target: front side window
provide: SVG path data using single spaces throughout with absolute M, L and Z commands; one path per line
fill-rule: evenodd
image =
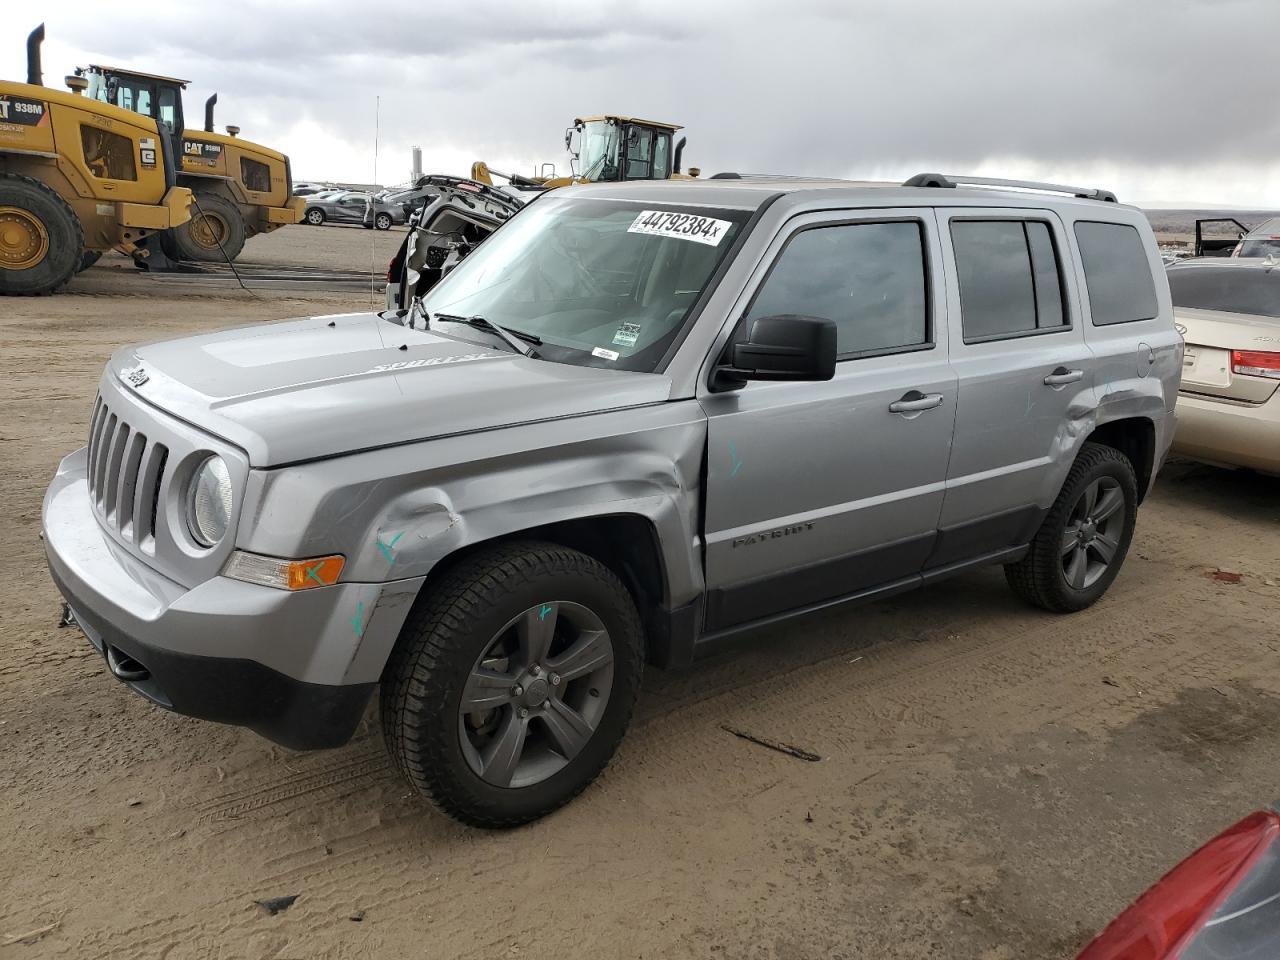
M 241 157 L 241 164 L 242 178 L 247 189 L 252 191 L 267 192 L 271 189 L 270 168 L 265 164 L 246 157 Z
M 1151 319 L 1158 315 L 1157 298 L 1146 249 L 1136 228 L 1126 224 L 1084 221 L 1075 223 L 1075 233 L 1080 250 L 1094 325 L 1107 325 Z
M 671 172 L 671 134 L 658 134 L 655 143 L 654 154 L 653 179 L 668 179 Z
M 963 336 L 966 342 L 1009 337 L 1063 328 L 1066 324 L 1060 268 L 1049 225 L 1040 221 L 1000 220 L 955 220 L 950 224 L 960 291 Z
M 128 180 L 133 181 L 137 180 L 133 141 L 125 136 L 83 124 L 80 129 L 85 164 L 94 176 L 101 179 Z
M 457 320 L 479 315 L 506 328 L 540 338 L 537 354 L 544 359 L 580 365 L 652 372 L 691 318 L 691 311 L 749 215 L 746 211 L 589 199 L 555 199 L 552 194 L 527 208 L 483 242 L 447 276 L 425 294 L 420 305 L 430 314 L 433 329 L 469 340 L 474 335 Z
M 117 80 L 115 86 L 115 105 L 125 109 L 148 117 L 152 116 L 152 94 L 150 86 L 133 80 Z
M 627 179 L 650 179 L 652 168 L 653 131 L 645 128 L 633 126 L 629 128 L 627 147 Z
M 177 91 L 170 87 L 161 87 L 158 100 L 159 104 L 159 121 L 168 127 L 170 133 L 174 132 L 179 124 L 177 113 L 178 108 Z
M 759 317 L 793 314 L 828 318 L 836 324 L 838 356 L 845 358 L 924 345 L 928 342 L 928 308 L 923 229 L 918 221 L 849 224 L 805 229 L 792 238 L 768 274 L 748 313 L 743 332 Z

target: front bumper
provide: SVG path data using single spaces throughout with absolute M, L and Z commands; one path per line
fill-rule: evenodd
M 1280 390 L 1263 404 L 1246 404 L 1180 393 L 1177 402 L 1177 426 L 1172 449 L 1174 454 L 1218 465 L 1250 468 L 1273 474 L 1280 474 Z
M 63 460 L 44 500 L 42 522 L 50 575 L 90 641 L 107 656 L 110 672 L 152 702 L 185 715 L 248 727 L 295 750 L 336 746 L 348 740 L 360 720 L 421 579 L 375 584 L 348 583 L 292 593 L 215 576 L 189 589 L 163 576 L 112 540 L 101 528 L 91 505 L 85 476 L 86 452 L 83 448 Z

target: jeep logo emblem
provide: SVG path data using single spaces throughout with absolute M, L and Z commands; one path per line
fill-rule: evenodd
M 141 365 L 133 368 L 120 371 L 120 378 L 136 388 L 140 387 L 149 380 L 149 376 Z

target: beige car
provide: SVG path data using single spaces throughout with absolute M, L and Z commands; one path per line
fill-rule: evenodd
M 1280 260 L 1246 258 L 1189 260 L 1172 265 L 1167 269 L 1177 322 L 1186 342 L 1181 385 L 1176 409 L 1178 421 L 1172 453 L 1219 466 L 1245 467 L 1280 476 Z

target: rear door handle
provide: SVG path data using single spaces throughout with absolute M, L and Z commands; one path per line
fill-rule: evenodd
M 1052 387 L 1064 385 L 1080 381 L 1084 375 L 1083 370 L 1072 370 L 1062 366 L 1059 366 L 1050 374 L 1043 379 L 1044 384 Z
M 942 394 L 925 394 L 913 389 L 907 393 L 899 400 L 891 403 L 888 408 L 890 412 L 898 414 L 916 413 L 940 406 L 943 402 L 944 398 Z

